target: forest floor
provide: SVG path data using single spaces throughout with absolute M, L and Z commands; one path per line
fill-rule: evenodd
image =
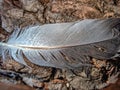
M 88 68 L 84 68 L 79 72 L 68 70 L 63 70 L 55 68 L 46 67 L 42 67 L 35 65 L 28 61 L 27 60 L 27 64 L 33 69 L 30 69 L 27 67 L 18 63 L 13 60 L 8 60 L 3 63 L 2 59 L 0 57 L 0 90 L 36 90 L 34 89 L 41 90 L 95 90 L 99 89 L 104 90 L 120 90 L 120 81 L 118 78 L 120 77 L 119 73 L 120 67 L 120 62 L 116 61 L 96 60 L 98 59 L 92 58 L 93 63 L 96 67 L 90 69 L 89 77 L 87 74 L 89 74 L 85 71 L 89 69 Z M 97 18 L 101 19 L 110 18 L 115 18 L 120 17 L 120 0 L 1 0 L 0 3 L 0 18 L 1 16 L 0 25 L 0 41 L 6 41 L 11 34 L 15 29 L 16 27 L 23 28 L 27 26 L 34 25 L 41 25 L 49 23 L 50 23 L 73 22 L 82 19 L 92 19 Z

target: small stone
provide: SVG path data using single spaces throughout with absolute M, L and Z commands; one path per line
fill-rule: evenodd
M 44 83 L 43 83 L 36 79 L 25 77 L 23 77 L 23 81 L 28 85 L 32 87 L 39 87 L 40 88 L 44 86 Z
M 66 83 L 67 88 L 70 87 L 70 84 L 68 83 Z
M 23 17 L 23 10 L 21 9 L 13 8 L 15 9 L 11 9 L 6 12 L 8 13 L 10 17 L 12 17 L 16 19 L 21 19 L 19 18 Z
M 40 7 L 39 4 L 40 3 L 36 0 L 21 0 L 21 1 L 23 5 L 22 5 L 24 9 L 25 10 L 33 12 L 37 12 Z

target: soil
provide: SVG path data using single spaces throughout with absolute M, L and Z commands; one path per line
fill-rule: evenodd
M 1 58 L 0 59 L 0 90 L 8 90 L 10 87 L 10 90 L 63 90 L 101 90 L 120 90 L 120 73 L 119 75 L 120 65 L 119 58 L 115 61 L 111 60 L 105 61 L 107 60 L 99 60 L 91 57 L 92 63 L 95 67 L 90 68 L 88 67 L 84 67 L 79 71 L 75 71 L 60 69 L 48 67 L 41 67 L 33 64 L 27 60 L 26 61 L 29 66 L 32 67 L 31 69 L 14 61 L 14 60 L 9 59 L 9 60 L 3 62 Z M 33 25 L 41 25 L 50 23 L 71 22 L 76 21 L 82 19 L 89 19 L 100 18 L 98 19 L 113 18 L 120 17 L 120 0 L 1 0 L 0 3 L 0 18 L 1 16 L 0 25 L 0 41 L 6 41 L 13 31 L 17 28 L 22 28 L 27 27 Z M 7 87 L 9 88 L 4 88 Z

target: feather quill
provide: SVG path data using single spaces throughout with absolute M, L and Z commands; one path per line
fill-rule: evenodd
M 38 25 L 26 28 L 22 30 L 19 29 L 15 30 L 6 43 L 0 42 L 0 53 L 3 59 L 6 59 L 8 55 L 16 61 L 22 64 L 27 65 L 24 59 L 25 56 L 30 62 L 42 66 L 54 67 L 59 68 L 66 68 L 73 69 L 90 64 L 90 57 L 93 57 L 99 59 L 110 59 L 114 57 L 120 50 L 120 18 L 113 18 L 111 19 L 106 19 L 102 20 L 94 19 L 87 19 L 79 21 L 67 23 L 46 24 L 40 26 Z

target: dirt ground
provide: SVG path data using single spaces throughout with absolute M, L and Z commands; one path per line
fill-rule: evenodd
M 33 89 L 42 90 L 99 90 L 97 89 L 106 90 L 120 90 L 120 80 L 117 79 L 120 77 L 119 73 L 120 69 L 120 62 L 116 61 L 114 61 L 98 60 L 94 58 L 91 58 L 91 59 L 93 63 L 96 67 L 91 68 L 87 67 L 83 67 L 80 71 L 63 70 L 55 68 L 46 67 L 42 67 L 35 65 L 30 62 L 26 60 L 27 64 L 32 68 L 30 69 L 27 67 L 18 63 L 13 60 L 8 60 L 3 63 L 3 62 L 0 57 L 0 60 L 0 90 L 7 90 L 9 89 L 4 87 L 9 87 L 13 90 L 18 90 L 22 88 L 21 90 L 35 90 Z M 120 17 L 120 0 L 1 0 L 0 3 L 0 13 L 1 17 L 0 24 L 0 41 L 6 41 L 11 33 L 17 28 L 15 27 L 23 28 L 27 26 L 34 25 L 41 25 L 49 23 L 71 22 L 76 21 L 82 19 L 89 19 L 100 18 L 98 19 L 105 18 Z M 6 83 L 8 84 L 3 84 Z M 30 87 L 25 87 L 28 86 Z

